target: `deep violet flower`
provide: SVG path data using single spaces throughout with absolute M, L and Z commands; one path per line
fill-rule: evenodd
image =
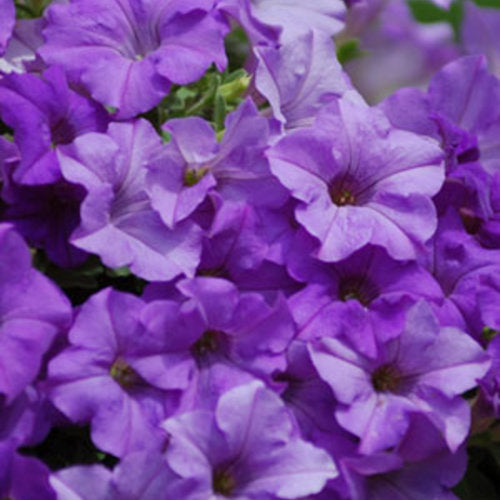
M 442 310 L 437 312 L 443 325 L 455 325 L 465 330 L 477 340 L 481 340 L 483 327 L 488 326 L 493 328 L 497 326 L 496 316 L 491 305 L 497 303 L 500 299 L 500 289 L 497 283 L 500 276 L 500 249 L 484 249 L 475 238 L 464 231 L 456 214 L 449 212 L 441 221 L 437 232 L 433 240 L 432 261 L 430 268 L 435 278 L 442 288 L 445 299 Z
M 68 4 L 51 6 L 46 13 L 47 26 L 44 32 L 46 43 L 39 52 L 47 64 L 60 64 L 66 69 L 71 80 L 83 83 L 97 101 L 119 109 L 120 118 L 129 118 L 158 104 L 169 91 L 171 83 L 185 84 L 198 80 L 213 61 L 221 72 L 227 63 L 222 39 L 228 27 L 213 11 L 213 0 L 162 0 L 158 1 L 104 0 L 75 0 Z
M 455 328 L 440 328 L 428 305 L 422 301 L 414 306 L 408 313 L 406 326 L 398 337 L 385 342 L 379 340 L 377 356 L 370 358 L 361 354 L 347 341 L 324 337 L 310 345 L 311 358 L 321 378 L 330 385 L 339 403 L 335 413 L 338 421 L 342 427 L 360 438 L 359 450 L 363 455 L 381 451 L 398 444 L 408 430 L 410 414 L 421 413 L 439 430 L 451 451 L 457 450 L 464 440 L 469 430 L 470 412 L 468 404 L 460 395 L 475 386 L 478 380 L 488 371 L 490 364 L 488 355 L 469 335 Z
M 415 88 L 400 89 L 379 105 L 394 126 L 439 139 L 446 156 L 447 175 L 451 174 L 463 164 L 479 161 L 486 171 L 493 173 L 498 167 L 498 128 L 500 124 L 500 82 L 488 71 L 485 56 L 468 56 L 456 60 L 448 64 L 433 77 L 426 93 Z
M 43 391 L 38 388 L 38 384 L 33 384 L 28 386 L 24 391 L 9 404 L 0 403 L 0 441 L 9 440 L 15 441 L 18 446 L 27 446 L 40 443 L 48 433 L 53 423 L 52 417 L 54 410 Z
M 172 230 L 167 228 L 152 207 L 145 190 L 146 165 L 161 147 L 161 141 L 151 125 L 145 119 L 132 122 L 110 124 L 107 134 L 90 133 L 77 138 L 71 145 L 59 148 L 58 157 L 64 177 L 70 182 L 82 185 L 87 191 L 87 195 L 81 206 L 81 223 L 71 237 L 72 244 L 82 249 L 99 255 L 106 265 L 113 268 L 127 266 L 137 275 L 148 280 L 169 280 L 180 274 L 193 275 L 199 260 L 201 249 L 201 229 L 190 221 L 185 221 Z
M 34 458 L 22 456 L 15 451 L 16 445 L 14 441 L 0 441 L 0 494 L 2 498 L 10 498 L 26 500 L 56 500 L 56 495 L 49 482 L 49 476 L 50 472 L 46 465 Z
M 69 183 L 63 179 L 53 183 L 33 186 L 16 183 L 12 178 L 19 164 L 19 152 L 15 144 L 0 138 L 0 178 L 2 182 L 1 195 L 6 207 L 0 206 L 0 218 L 5 221 L 11 222 L 31 246 L 43 249 L 51 260 L 58 265 L 64 267 L 72 267 L 83 263 L 89 255 L 72 245 L 69 241 L 70 236 L 80 222 L 80 204 L 85 196 L 84 187 Z
M 13 401 L 37 376 L 41 367 L 43 355 L 48 351 L 56 335 L 68 327 L 71 320 L 71 309 L 68 300 L 50 280 L 31 267 L 31 255 L 25 243 L 9 224 L 1 223 L 0 228 L 0 394 L 5 395 L 7 404 Z
M 311 30 L 294 40 L 293 44 L 284 44 L 279 47 L 267 46 L 255 47 L 254 52 L 258 62 L 255 75 L 255 87 L 268 101 L 272 108 L 274 116 L 286 125 L 288 129 L 307 125 L 312 122 L 315 115 L 325 104 L 342 95 L 349 85 L 336 56 L 335 46 L 331 39 Z
M 450 453 L 438 432 L 422 415 L 415 414 L 410 417 L 410 426 L 404 439 L 394 451 L 376 453 L 369 456 L 347 456 L 339 461 L 339 466 L 350 487 L 349 500 L 406 500 L 410 498 L 417 500 L 457 500 L 456 496 L 451 492 L 451 488 L 459 482 L 467 467 L 467 454 L 464 445 L 454 453 Z
M 13 129 L 15 141 L 20 151 L 20 162 L 13 174 L 14 180 L 26 184 L 47 184 L 61 180 L 61 174 L 57 157 L 59 146 L 71 143 L 77 136 L 93 131 L 104 132 L 107 125 L 107 119 L 105 111 L 102 107 L 78 94 L 69 87 L 63 70 L 59 67 L 51 67 L 45 71 L 41 77 L 30 74 L 8 74 L 0 80 L 0 115 L 3 121 Z
M 11 35 L 14 28 L 15 22 L 15 9 L 13 0 L 0 0 L 0 11 L 2 14 L 0 18 L 0 56 L 4 53 Z
M 166 436 L 157 426 L 164 419 L 173 413 L 177 404 L 176 385 L 170 382 L 162 363 L 164 332 L 147 330 L 141 325 L 140 316 L 144 303 L 137 297 L 109 289 L 105 289 L 91 297 L 80 309 L 68 337 L 71 345 L 50 361 L 48 371 L 48 385 L 49 395 L 55 406 L 74 422 L 83 423 L 90 422 L 92 439 L 99 448 L 120 457 L 130 452 L 148 448 L 159 449 L 164 445 Z
M 340 262 L 327 264 L 312 258 L 308 255 L 314 247 L 311 236 L 299 234 L 289 254 L 288 268 L 293 277 L 307 284 L 304 288 L 290 298 L 289 303 L 298 327 L 298 337 L 304 340 L 318 338 L 324 336 L 331 337 L 346 336 L 359 351 L 371 356 L 376 350 L 376 337 L 386 340 L 399 335 L 404 325 L 406 311 L 421 298 L 441 304 L 444 298 L 441 288 L 431 273 L 414 261 L 396 261 L 388 256 L 386 251 L 378 247 L 367 246 Z
M 210 192 L 217 191 L 223 200 L 239 201 L 246 200 L 255 205 L 278 207 L 286 202 L 287 193 L 270 172 L 267 158 L 263 155 L 269 140 L 269 127 L 267 119 L 261 116 L 253 102 L 247 98 L 236 111 L 228 115 L 225 123 L 226 129 L 220 144 L 216 140 L 215 132 L 209 123 L 197 117 L 175 119 L 166 123 L 164 127 L 172 136 L 171 142 L 163 146 L 159 154 L 148 164 L 147 187 L 153 207 L 159 212 L 165 224 L 172 228 L 179 222 L 189 217 L 203 201 Z
M 176 285 L 181 294 L 177 301 L 155 300 L 148 303 L 142 314 L 142 323 L 157 336 L 169 332 L 163 346 L 165 361 L 160 365 L 166 376 L 183 391 L 183 406 L 188 409 L 199 408 L 201 399 L 209 406 L 214 404 L 220 394 L 231 387 L 258 378 L 270 383 L 272 371 L 285 368 L 285 351 L 294 334 L 293 321 L 285 299 L 280 293 L 271 306 L 259 293 L 240 292 L 234 284 L 219 278 L 200 277 L 181 281 Z
M 383 114 L 344 94 L 340 100 L 329 105 L 319 114 L 313 127 L 292 132 L 267 151 L 272 171 L 300 202 L 295 212 L 297 221 L 318 240 L 317 258 L 324 261 L 340 261 L 368 243 L 384 247 L 394 259 L 414 259 L 422 246 L 434 233 L 437 221 L 434 207 L 430 198 L 439 190 L 443 181 L 444 171 L 441 161 L 442 155 L 438 145 L 432 141 L 404 131 L 391 128 Z
M 326 452 L 301 439 L 290 415 L 278 396 L 257 381 L 230 389 L 220 397 L 214 411 L 196 411 L 169 419 L 162 425 L 171 436 L 165 456 L 169 465 L 175 473 L 186 479 L 195 479 L 197 483 L 190 494 L 185 496 L 186 500 L 205 499 L 244 498 L 295 499 L 320 491 L 327 480 L 337 475 L 333 461 Z

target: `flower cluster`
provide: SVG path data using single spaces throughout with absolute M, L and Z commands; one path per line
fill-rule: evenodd
M 435 1 L 429 8 L 453 22 L 453 11 L 462 5 L 461 43 L 455 42 L 450 23 L 418 24 L 406 2 L 371 0 L 0 0 L 0 498 L 50 500 L 279 500 L 362 500 L 453 499 L 467 468 L 468 443 L 496 462 L 491 448 L 500 415 L 500 91 L 495 26 L 500 26 L 500 9 L 489 13 L 471 2 Z

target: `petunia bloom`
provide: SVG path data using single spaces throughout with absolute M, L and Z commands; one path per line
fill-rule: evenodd
M 195 411 L 168 420 L 162 425 L 171 436 L 165 457 L 172 470 L 181 477 L 197 481 L 191 494 L 184 497 L 189 499 L 204 498 L 213 500 L 225 498 L 262 498 L 297 499 L 320 491 L 328 479 L 334 478 L 337 474 L 333 461 L 326 452 L 301 439 L 297 433 L 292 418 L 278 396 L 257 381 L 230 389 L 220 397 L 214 411 Z
M 120 457 L 130 452 L 148 448 L 161 449 L 166 437 L 158 427 L 159 423 L 174 411 L 177 397 L 162 372 L 154 370 L 159 366 L 154 360 L 162 355 L 163 332 L 146 331 L 139 320 L 144 303 L 137 297 L 109 289 L 105 289 L 91 297 L 81 308 L 69 333 L 69 346 L 49 362 L 47 386 L 50 398 L 56 407 L 72 421 L 79 423 L 90 423 L 92 439 L 99 448 Z
M 31 256 L 28 248 L 18 233 L 9 224 L 1 223 L 0 228 L 0 394 L 5 395 L 8 405 L 37 377 L 42 365 L 42 359 L 57 335 L 69 326 L 71 319 L 71 310 L 69 302 L 59 289 L 46 277 L 31 267 Z
M 67 4 L 53 5 L 46 12 L 47 26 L 43 32 L 47 43 L 38 51 L 49 65 L 60 64 L 66 69 L 72 81 L 83 83 L 97 101 L 118 109 L 120 118 L 130 118 L 157 105 L 168 92 L 172 83 L 185 84 L 198 80 L 213 62 L 221 72 L 227 63 L 222 39 L 228 28 L 213 9 L 213 0 L 162 0 L 158 1 L 104 0 L 74 0 Z
M 161 147 L 161 141 L 151 125 L 145 119 L 132 122 L 110 124 L 107 134 L 90 133 L 77 138 L 72 144 L 61 148 L 58 155 L 64 177 L 70 182 L 81 185 L 88 191 L 81 207 L 81 223 L 71 237 L 72 244 L 88 252 L 98 254 L 106 265 L 113 268 L 127 266 L 137 275 L 148 280 L 169 280 L 180 274 L 193 275 L 199 260 L 201 249 L 201 229 L 191 221 L 185 221 L 172 230 L 167 228 L 152 207 L 145 190 L 146 165 Z
M 310 346 L 311 358 L 321 378 L 330 385 L 339 403 L 335 413 L 338 421 L 342 427 L 360 438 L 359 450 L 363 455 L 385 450 L 399 443 L 409 428 L 409 416 L 414 413 L 421 413 L 439 430 L 451 451 L 457 450 L 467 436 L 470 419 L 470 411 L 467 402 L 460 397 L 462 393 L 476 386 L 479 379 L 488 371 L 490 364 L 488 355 L 469 335 L 455 328 L 440 328 L 428 305 L 422 301 L 414 306 L 408 313 L 406 326 L 399 336 L 386 342 L 379 341 L 377 357 L 370 358 L 361 354 L 346 341 L 324 337 Z
M 285 44 L 279 47 L 267 46 L 260 46 L 253 49 L 258 62 L 255 74 L 255 87 L 269 102 L 273 111 L 273 115 L 290 129 L 310 124 L 321 107 L 343 94 L 349 86 L 348 82 L 336 57 L 335 46 L 331 39 L 315 31 L 310 31 L 294 39 L 294 44 Z
M 13 0 L 0 0 L 0 11 L 2 15 L 0 19 L 0 55 L 2 55 L 6 48 L 13 31 L 15 22 L 15 9 Z
M 286 136 L 268 151 L 272 171 L 300 202 L 295 212 L 297 220 L 319 243 L 315 254 L 320 260 L 331 262 L 342 260 L 368 243 L 384 247 L 392 258 L 401 260 L 414 259 L 435 230 L 437 221 L 434 206 L 430 198 L 440 190 L 444 176 L 441 151 L 434 141 L 391 127 L 384 115 L 344 93 L 342 98 L 326 107 L 318 116 L 313 127 L 296 131 Z
M 101 106 L 77 93 L 70 88 L 63 70 L 59 67 L 50 67 L 39 77 L 32 74 L 9 74 L 0 79 L 0 118 L 14 130 L 14 139 L 20 151 L 20 162 L 13 173 L 13 177 L 16 182 L 33 185 L 48 184 L 61 180 L 61 173 L 57 156 L 58 147 L 69 144 L 77 137 L 91 131 L 102 132 L 106 130 L 108 119 L 105 111 Z
M 235 111 L 227 116 L 225 124 L 226 130 L 220 143 L 217 142 L 215 132 L 209 123 L 197 117 L 169 120 L 164 127 L 173 137 L 148 164 L 147 189 L 153 206 L 161 216 L 165 224 L 172 228 L 190 216 L 210 193 L 218 191 L 223 201 L 239 202 L 246 200 L 255 205 L 277 207 L 285 203 L 287 196 L 286 192 L 270 171 L 267 159 L 264 155 L 270 136 L 268 120 L 261 116 L 252 100 L 246 99 Z
M 444 298 L 441 288 L 431 273 L 414 261 L 397 261 L 390 258 L 384 250 L 378 247 L 367 246 L 340 262 L 327 264 L 312 258 L 306 253 L 315 247 L 312 238 L 305 235 L 299 237 L 289 254 L 288 268 L 293 276 L 307 285 L 290 298 L 289 303 L 295 319 L 298 324 L 298 336 L 303 340 L 323 337 L 347 336 L 355 347 L 369 356 L 376 350 L 376 335 L 386 340 L 392 337 L 398 336 L 404 324 L 406 311 L 421 298 L 441 304 Z

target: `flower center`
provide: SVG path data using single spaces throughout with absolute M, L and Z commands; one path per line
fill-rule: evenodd
M 52 147 L 59 145 L 65 145 L 70 143 L 76 138 L 77 132 L 74 126 L 65 118 L 61 118 L 60 120 L 50 126 L 51 143 Z
M 141 378 L 133 369 L 127 362 L 120 358 L 118 358 L 112 365 L 110 369 L 110 374 L 113 379 L 124 389 L 128 389 L 135 385 L 137 385 L 141 382 Z
M 212 483 L 213 491 L 223 496 L 227 497 L 231 496 L 234 491 L 236 485 L 234 477 L 226 470 L 221 468 L 216 468 L 213 473 L 212 479 Z
M 340 299 L 345 302 L 349 300 L 356 300 L 366 307 L 380 294 L 376 286 L 365 278 L 356 276 L 352 276 L 347 278 L 342 279 L 339 284 L 338 294 Z
M 339 206 L 352 205 L 356 204 L 356 199 L 352 193 L 348 189 L 344 189 L 339 192 L 330 193 L 333 203 Z
M 373 372 L 371 377 L 372 385 L 376 392 L 396 392 L 400 385 L 401 379 L 401 375 L 398 369 L 394 366 L 390 364 L 384 364 L 379 367 Z
M 329 186 L 329 191 L 330 197 L 333 203 L 338 206 L 354 205 L 359 204 L 361 200 L 357 194 L 359 191 L 358 181 L 350 175 L 343 175 L 334 179 L 333 179 Z
M 219 346 L 221 333 L 217 331 L 213 330 L 207 330 L 193 345 L 191 349 L 195 357 L 201 358 L 206 356 L 206 355 L 217 351 Z
M 183 182 L 184 186 L 191 187 L 197 184 L 209 171 L 209 166 L 204 166 L 199 168 L 187 168 L 184 173 L 184 177 Z

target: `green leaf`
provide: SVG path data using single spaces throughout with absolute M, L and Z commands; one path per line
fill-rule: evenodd
M 449 12 L 445 9 L 441 8 L 437 6 L 433 3 L 427 0 L 409 0 L 409 5 L 413 15 L 417 21 L 422 23 L 449 22 Z
M 342 65 L 354 59 L 361 57 L 363 55 L 363 51 L 360 48 L 359 39 L 352 39 L 344 42 L 337 48 L 337 57 L 339 61 Z
M 218 131 L 224 129 L 224 124 L 227 111 L 226 101 L 223 96 L 218 92 L 215 97 L 214 107 L 213 120 L 215 126 L 215 130 Z
M 474 0 L 474 3 L 481 7 L 498 8 L 500 8 L 500 0 Z

